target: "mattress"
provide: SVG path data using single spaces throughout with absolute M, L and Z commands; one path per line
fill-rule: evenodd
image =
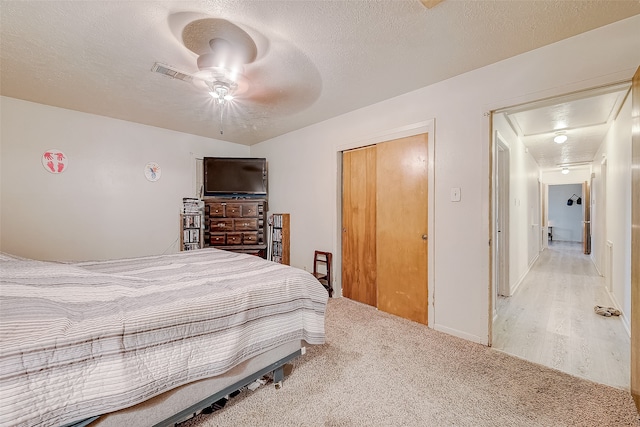
M 9 256 L 0 256 L 0 343 L 0 425 L 41 426 L 59 425 L 132 406 L 173 388 L 198 380 L 222 374 L 244 361 L 287 342 L 303 340 L 310 344 L 324 343 L 324 315 L 328 296 L 321 284 L 307 272 L 252 256 L 212 248 L 169 255 L 107 261 L 64 264 L 21 259 Z

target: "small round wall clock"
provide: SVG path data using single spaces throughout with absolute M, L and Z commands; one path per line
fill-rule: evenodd
M 144 172 L 145 176 L 148 181 L 154 182 L 160 179 L 161 173 L 161 169 L 159 165 L 157 163 L 153 162 L 148 162 L 145 166 Z
M 43 153 L 42 158 L 41 158 L 43 167 L 49 172 L 53 174 L 57 174 L 61 173 L 65 171 L 68 165 L 68 159 L 64 153 L 60 150 L 56 149 L 49 149 Z

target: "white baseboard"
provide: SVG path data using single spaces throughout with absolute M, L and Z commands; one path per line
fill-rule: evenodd
M 631 332 L 629 319 L 622 309 L 614 294 L 607 289 L 607 292 L 613 303 L 614 307 L 618 308 L 622 313 L 621 316 L 620 315 L 623 325 L 623 326 L 629 337 L 631 337 Z
M 539 252 L 534 258 L 522 275 L 519 278 L 514 285 L 510 287 L 510 295 L 508 296 L 513 296 L 518 288 L 520 286 L 524 279 L 530 271 L 532 267 L 538 259 L 539 257 Z
M 604 277 L 604 275 L 600 270 L 597 264 L 595 259 L 595 255 L 593 251 L 592 251 L 590 255 L 590 258 L 599 276 Z
M 483 338 L 461 331 L 441 325 L 435 324 L 433 327 L 433 329 L 450 335 L 480 344 L 484 345 L 488 345 L 488 337 Z

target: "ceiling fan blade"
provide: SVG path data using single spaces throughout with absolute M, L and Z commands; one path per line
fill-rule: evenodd
M 276 72 L 270 68 L 279 66 L 276 64 L 269 64 L 247 70 L 246 78 L 251 82 L 250 88 L 242 99 L 247 103 L 256 105 L 284 114 L 290 114 L 307 108 L 317 100 L 322 87 L 321 81 L 314 70 L 298 63 L 298 68 L 306 71 L 300 74 Z
M 290 41 L 281 39 L 266 40 L 256 31 L 247 27 L 247 31 L 232 23 L 222 19 L 197 17 L 190 14 L 177 14 L 172 20 L 172 29 L 186 49 L 196 56 L 197 71 L 188 73 L 158 62 L 152 70 L 174 79 L 189 81 L 206 96 L 201 98 L 207 102 L 211 100 L 208 94 L 215 90 L 215 84 L 226 85 L 232 98 L 225 104 L 224 119 L 225 125 L 231 128 L 244 129 L 250 122 L 254 126 L 260 126 L 261 121 L 271 121 L 275 117 L 299 113 L 317 101 L 322 88 L 322 81 L 315 65 L 304 55 L 300 53 Z M 235 61 L 220 61 L 228 57 L 237 58 L 242 65 L 235 67 Z M 205 108 L 208 113 L 221 111 L 215 108 Z
M 420 0 L 423 5 L 428 9 L 430 9 L 436 6 L 444 0 Z
M 232 53 L 243 64 L 251 63 L 257 58 L 257 46 L 249 34 L 236 25 L 223 19 L 209 18 L 194 21 L 186 25 L 182 34 L 182 41 L 187 48 L 199 56 L 209 54 L 215 49 L 215 45 L 221 45 L 221 43 L 211 43 L 215 41 L 221 41 L 228 46 L 226 50 Z

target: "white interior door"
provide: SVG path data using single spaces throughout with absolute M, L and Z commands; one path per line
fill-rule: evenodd
M 496 132 L 496 151 L 497 155 L 496 164 L 496 233 L 495 232 L 497 266 L 496 271 L 496 289 L 497 295 L 510 296 L 509 281 L 509 178 L 510 174 L 509 163 L 509 148 L 502 138 Z

